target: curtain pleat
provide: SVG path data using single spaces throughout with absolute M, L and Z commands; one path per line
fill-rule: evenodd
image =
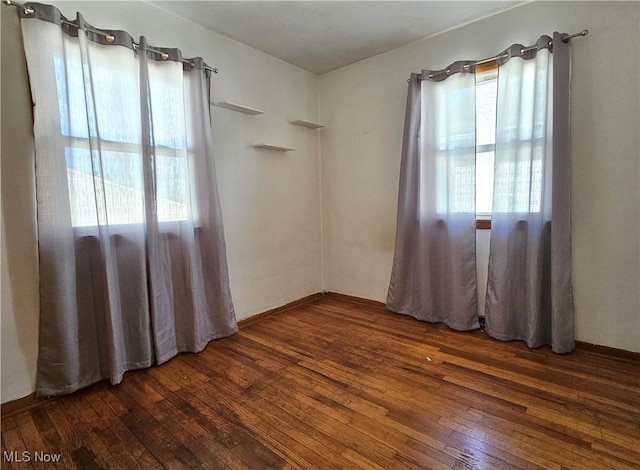
M 418 74 L 412 74 L 409 80 L 406 107 L 401 161 L 394 260 L 386 305 L 390 310 L 398 312 L 408 312 L 412 311 L 412 305 L 414 288 L 413 283 L 416 262 L 416 258 L 410 254 L 418 252 L 419 230 L 419 170 L 420 148 L 421 86 Z
M 554 33 L 554 37 L 542 36 L 533 49 L 516 43 L 499 55 L 492 224 L 485 313 L 487 334 L 502 340 L 524 340 L 530 348 L 550 344 L 554 352 L 565 353 L 574 348 L 574 317 L 571 255 L 570 124 L 569 120 L 570 82 L 569 44 L 563 42 L 561 33 Z M 400 177 L 396 241 L 387 305 L 390 310 L 423 320 L 444 322 L 453 328 L 463 330 L 477 327 L 475 252 L 475 143 L 474 61 L 460 61 L 441 71 L 423 71 L 421 77 L 414 73 L 409 80 Z
M 571 71 L 570 45 L 562 40 L 562 34 L 555 32 L 553 36 L 553 65 L 554 69 L 553 82 L 553 131 L 554 135 L 553 148 L 553 188 L 551 246 L 551 344 L 554 351 L 561 353 L 569 352 L 575 348 L 575 323 L 572 270 L 571 205 L 571 160 L 570 91 Z
M 141 37 L 137 52 L 132 47 L 133 40 L 124 32 L 114 32 L 115 44 L 106 44 L 104 37 L 84 30 L 89 28 L 79 14 L 76 20 L 77 28 L 62 24 L 60 12 L 55 7 L 33 4 L 37 13 L 28 18 L 23 14 L 22 28 L 35 108 L 34 131 L 35 135 L 41 306 L 37 386 L 38 396 L 69 393 L 103 379 L 119 384 L 127 370 L 142 368 L 167 361 L 181 351 L 199 352 L 212 340 L 238 331 L 230 292 L 223 227 L 214 171 L 208 102 L 209 80 L 201 58 L 189 59 L 195 66 L 184 68 L 179 51 L 171 49 L 169 60 L 160 60 Z
M 473 74 L 459 74 L 442 82 L 418 79 L 418 75 L 413 74 L 409 82 L 400 179 L 395 252 L 386 306 L 392 311 L 430 322 L 442 322 L 457 330 L 469 330 L 478 328 L 475 250 L 475 82 Z
M 524 60 L 514 57 L 499 68 L 497 106 L 494 195 L 486 304 L 486 332 L 493 337 L 502 340 L 524 340 L 530 348 L 550 344 L 553 352 L 568 353 L 574 348 L 574 319 L 571 268 L 569 86 L 570 78 L 569 45 L 563 42 L 560 33 L 554 33 L 553 52 L 540 47 L 535 57 Z M 542 37 L 545 44 L 552 38 Z

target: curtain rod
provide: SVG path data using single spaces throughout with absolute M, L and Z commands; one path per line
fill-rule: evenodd
M 28 15 L 31 15 L 35 13 L 34 9 L 21 3 L 10 0 L 3 0 L 3 4 L 9 6 L 13 6 L 17 8 L 22 8 L 24 13 Z M 87 31 L 104 36 L 107 43 L 112 43 L 115 39 L 114 35 L 92 28 L 86 28 Z M 159 54 L 163 60 L 167 60 L 169 56 L 166 52 L 147 47 L 147 50 L 153 53 Z M 216 68 L 210 66 L 205 63 L 203 66 L 205 70 L 208 70 L 216 74 L 220 71 Z M 61 22 L 70 26 L 78 28 L 78 25 L 67 20 L 61 19 Z M 181 60 L 182 63 L 188 64 L 192 67 L 196 65 L 188 60 Z M 132 40 L 133 47 L 136 52 L 139 48 L 139 44 Z
M 471 66 L 474 66 L 489 62 L 500 59 L 505 59 L 509 57 L 509 54 L 501 54 L 485 59 L 484 59 L 464 65 L 463 67 L 467 72 Z M 569 35 L 570 34 L 564 34 L 562 37 L 562 41 L 565 43 L 569 42 L 572 38 L 588 36 L 589 32 L 586 28 L 580 32 Z M 527 47 L 521 49 L 521 53 L 536 49 L 539 46 L 534 45 Z M 446 73 L 443 71 L 436 74 Z M 407 82 L 410 82 L 410 79 L 407 79 Z M 420 78 L 417 79 L 421 80 Z
M 583 37 L 589 34 L 589 30 L 585 29 L 577 33 L 570 35 L 565 33 L 562 37 L 562 41 L 565 43 L 569 42 L 572 38 L 579 37 Z M 509 55 L 503 54 L 492 57 L 478 61 L 469 65 L 477 65 L 481 64 L 502 58 Z M 526 47 L 521 50 L 524 52 L 538 48 L 537 45 Z

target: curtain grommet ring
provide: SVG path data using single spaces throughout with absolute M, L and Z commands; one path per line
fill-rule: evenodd
M 525 52 L 524 48 L 521 48 L 520 51 L 520 56 L 524 56 Z
M 33 8 L 29 7 L 25 7 L 23 11 L 25 15 L 32 15 L 36 12 L 35 11 Z
M 114 42 L 115 41 L 115 37 L 112 35 L 106 35 L 105 38 L 106 42 L 110 44 Z
M 195 68 L 196 64 L 194 62 L 190 62 L 190 67 L 191 69 Z
M 428 78 L 432 80 L 434 78 L 434 74 L 432 73 L 431 72 L 428 76 Z
M 168 54 L 163 52 L 163 53 L 160 54 L 161 59 L 163 60 L 167 60 L 169 57 L 169 55 Z
M 446 70 L 446 74 L 449 75 L 451 74 L 451 69 L 449 68 Z

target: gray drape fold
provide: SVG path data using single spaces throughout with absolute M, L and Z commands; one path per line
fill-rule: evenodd
M 419 75 L 413 73 L 409 81 L 400 175 L 395 252 L 386 305 L 392 311 L 430 322 L 442 322 L 457 330 L 478 329 L 475 251 L 475 120 L 474 107 L 475 97 L 473 76 L 459 75 L 449 83 L 460 81 L 451 87 L 444 82 L 419 81 Z M 465 176 L 466 184 L 461 185 L 446 177 L 447 171 L 452 168 Z M 439 119 L 438 112 L 450 117 L 457 116 L 462 119 L 454 124 L 447 119 Z
M 500 340 L 524 340 L 530 348 L 550 344 L 554 352 L 565 353 L 574 348 L 574 321 L 571 250 L 570 127 L 570 69 L 569 44 L 563 42 L 561 33 L 554 33 L 554 37 L 541 36 L 534 48 L 515 44 L 498 55 L 496 135 L 491 239 L 486 304 L 486 332 Z M 424 320 L 445 323 L 455 329 L 466 330 L 478 327 L 476 294 L 475 227 L 475 153 L 476 149 L 474 61 L 459 61 L 440 71 L 423 71 L 421 75 L 413 74 L 409 80 L 400 176 L 396 244 L 387 302 L 389 310 Z
M 74 23 L 63 18 L 55 7 L 31 3 L 34 14 L 22 13 L 22 27 L 34 103 L 41 311 L 36 393 L 40 396 L 66 394 L 106 378 L 118 384 L 126 371 L 163 363 L 181 351 L 198 352 L 212 339 L 230 335 L 238 330 L 230 291 L 222 220 L 213 163 L 209 108 L 210 76 L 201 57 L 183 61 L 179 49 L 150 48 L 143 36 L 135 49 L 132 38 L 123 31 L 109 31 L 112 40 L 85 23 L 80 14 Z
M 530 348 L 549 344 L 556 353 L 568 353 L 574 348 L 574 314 L 572 280 L 570 188 L 570 46 L 562 41 L 562 34 L 554 33 L 552 54 L 545 49 L 523 60 L 516 58 L 521 45 L 513 48 L 516 56 L 499 69 L 496 153 L 496 167 L 486 307 L 486 332 L 493 337 L 502 340 L 524 340 Z M 552 38 L 543 36 L 539 42 L 546 46 Z M 531 85 L 522 91 L 527 81 Z

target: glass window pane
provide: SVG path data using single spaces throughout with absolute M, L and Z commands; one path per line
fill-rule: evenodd
M 61 130 L 62 135 L 88 139 L 90 130 L 92 136 L 97 136 L 106 141 L 129 143 L 139 143 L 141 139 L 141 119 L 139 107 L 140 95 L 138 77 L 131 73 L 125 73 L 129 69 L 118 70 L 98 65 L 90 67 L 84 66 L 79 61 L 54 58 L 58 99 L 60 106 Z M 92 87 L 85 88 L 85 80 L 92 80 Z
M 165 222 L 187 220 L 189 203 L 188 172 L 186 157 L 178 156 L 156 156 L 155 165 L 156 172 L 157 200 L 156 198 L 158 221 Z
M 497 72 L 493 70 L 485 73 L 477 73 L 476 78 L 476 128 L 477 132 L 476 141 L 477 148 L 476 159 L 476 212 L 480 215 L 488 216 L 492 213 L 493 197 L 494 167 L 494 155 L 496 132 Z
M 477 154 L 476 162 L 476 212 L 483 215 L 488 215 L 492 213 L 493 193 L 494 171 L 494 152 L 484 152 Z
M 493 79 L 479 82 L 476 87 L 476 118 L 477 132 L 476 143 L 478 146 L 491 144 L 495 144 L 496 108 L 497 80 Z
M 188 124 L 185 120 L 184 78 L 181 63 L 168 62 L 156 63 L 151 61 L 149 67 L 152 133 L 151 139 L 156 148 L 147 161 L 142 159 L 142 119 L 140 108 L 140 90 L 136 55 L 124 47 L 115 57 L 112 49 L 107 56 L 95 47 L 91 65 L 83 65 L 78 54 L 67 58 L 55 57 L 54 61 L 62 135 L 74 138 L 72 144 L 65 148 L 70 209 L 73 227 L 82 226 L 140 224 L 145 222 L 145 208 L 150 204 L 155 207 L 158 222 L 184 221 L 189 217 L 190 203 L 187 139 Z M 145 171 L 149 177 L 153 176 L 155 194 L 145 194 Z M 97 138 L 101 144 L 94 149 L 90 149 L 90 137 Z M 127 61 L 131 62 L 125 68 L 117 65 Z M 84 86 L 91 79 L 91 87 Z
M 93 156 L 89 149 L 67 147 L 65 151 L 72 223 L 73 227 L 84 226 L 93 226 L 106 223 L 114 225 L 140 224 L 145 221 L 144 179 L 141 154 L 102 150 L 100 154 L 94 152 Z M 155 160 L 157 197 L 156 203 L 158 222 L 168 222 L 186 220 L 188 216 L 189 199 L 186 157 L 176 156 L 157 156 Z

